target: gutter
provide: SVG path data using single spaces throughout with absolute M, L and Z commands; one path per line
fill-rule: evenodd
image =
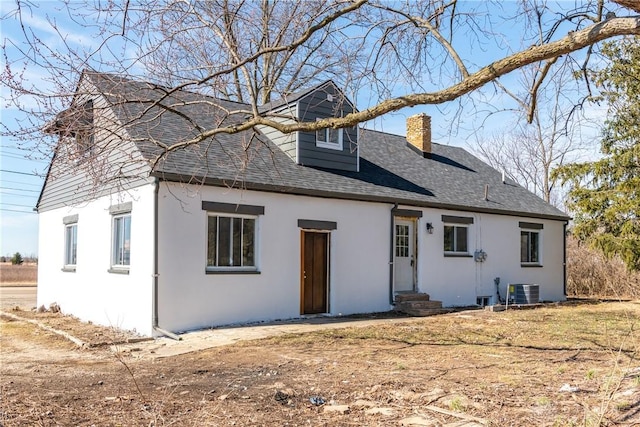
M 159 172 L 151 172 L 151 176 L 163 178 L 163 180 L 181 183 L 187 183 L 196 182 L 200 184 L 217 186 L 227 188 L 237 188 L 245 190 L 263 191 L 282 194 L 297 195 L 346 200 L 380 203 L 394 203 L 421 208 L 428 208 L 463 211 L 463 212 L 482 213 L 511 216 L 562 221 L 566 221 L 572 218 L 565 214 L 550 214 L 491 208 L 476 206 L 465 206 L 448 203 L 444 203 L 393 196 L 372 195 L 363 193 L 340 193 L 329 190 L 319 190 L 281 185 L 239 181 L 232 179 L 195 177 L 191 175 Z
M 153 262 L 153 312 L 152 329 L 157 332 L 163 335 L 178 341 L 183 339 L 181 337 L 169 331 L 163 329 L 159 327 L 158 301 L 159 277 L 159 226 L 158 222 L 159 212 L 158 206 L 160 181 L 159 178 L 155 178 L 154 183 L 154 214 L 153 249 Z
M 565 298 L 567 295 L 567 230 L 568 222 L 565 221 L 563 225 L 563 291 Z

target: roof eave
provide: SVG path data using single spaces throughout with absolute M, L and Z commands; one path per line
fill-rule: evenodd
M 153 171 L 150 175 L 163 181 L 192 184 L 207 185 L 230 188 L 296 195 L 368 202 L 396 204 L 417 207 L 441 209 L 502 215 L 561 221 L 568 221 L 572 218 L 567 215 L 557 215 L 517 211 L 501 209 L 467 206 L 435 202 L 420 201 L 402 198 L 352 193 L 344 193 L 271 184 L 257 183 L 238 180 L 228 180 L 217 178 L 202 177 L 157 171 Z

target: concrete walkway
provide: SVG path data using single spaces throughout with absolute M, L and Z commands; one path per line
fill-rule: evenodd
M 163 358 L 232 344 L 243 341 L 279 336 L 292 333 L 302 333 L 323 330 L 338 329 L 352 327 L 364 327 L 376 325 L 405 323 L 421 321 L 421 318 L 383 318 L 379 319 L 373 318 L 337 318 L 319 317 L 317 318 L 292 320 L 250 325 L 234 326 L 188 332 L 180 335 L 182 339 L 178 341 L 167 337 L 161 337 L 151 341 L 114 346 L 113 350 L 126 352 L 142 358 Z

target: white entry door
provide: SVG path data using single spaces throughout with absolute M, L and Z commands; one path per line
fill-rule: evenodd
M 394 291 L 399 292 L 414 291 L 415 269 L 416 263 L 414 245 L 415 241 L 414 228 L 414 222 L 410 220 L 406 220 L 396 219 L 394 227 Z

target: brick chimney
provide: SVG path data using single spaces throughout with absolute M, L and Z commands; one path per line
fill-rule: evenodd
M 431 157 L 431 117 L 423 113 L 407 117 L 407 127 L 406 136 L 407 142 L 425 157 Z

